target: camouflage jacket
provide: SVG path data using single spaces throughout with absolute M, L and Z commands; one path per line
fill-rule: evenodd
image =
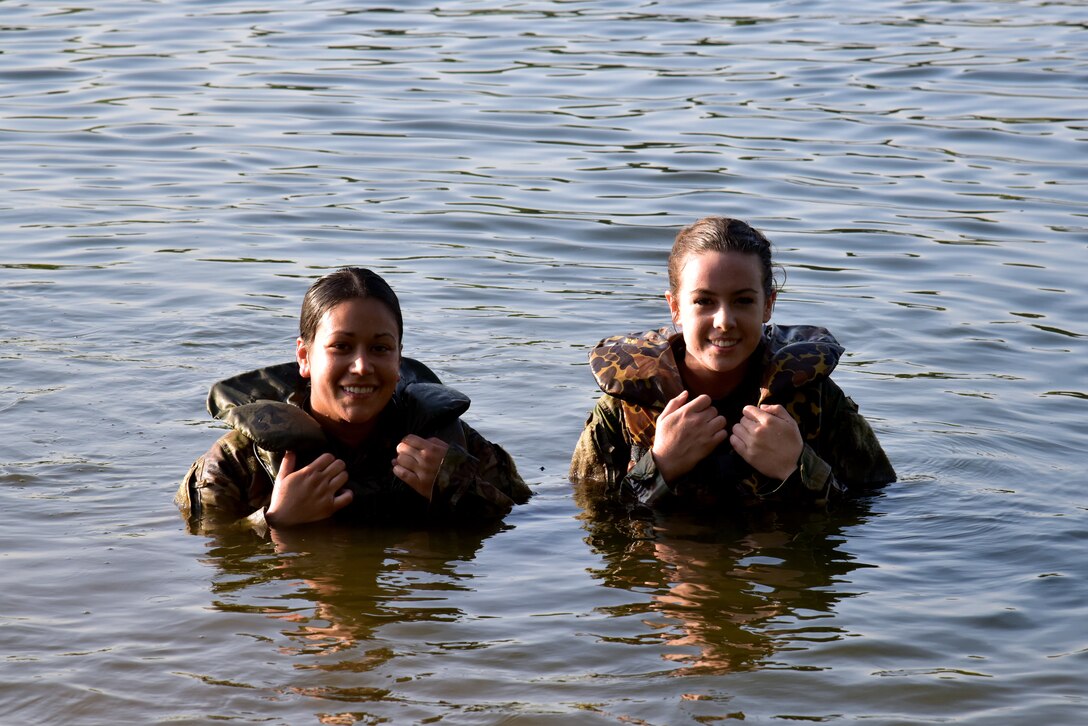
M 382 414 L 374 435 L 356 448 L 326 436 L 318 423 L 307 412 L 309 388 L 293 362 L 251 371 L 213 385 L 206 404 L 210 413 L 232 428 L 191 466 L 174 498 L 192 531 L 202 531 L 224 523 L 243 523 L 263 534 L 268 528 L 264 516 L 284 451 L 294 450 L 299 468 L 326 451 L 345 461 L 354 500 L 334 516 L 339 520 L 358 523 L 420 524 L 438 522 L 472 523 L 500 518 L 532 495 L 508 454 L 459 419 L 470 403 L 466 396 L 441 384 L 432 371 L 414 359 L 403 358 L 396 393 Z M 451 445 L 439 470 L 430 502 L 393 476 L 391 464 L 397 443 L 410 432 L 425 437 L 436 436 Z
M 744 406 L 762 403 L 781 404 L 799 425 L 804 444 L 797 471 L 785 482 L 770 479 L 751 468 L 726 441 L 689 473 L 667 484 L 658 472 L 651 453 L 657 417 L 669 401 L 684 389 L 677 362 L 685 350 L 681 334 L 670 327 L 634 336 L 615 336 L 602 340 L 590 355 L 591 370 L 604 394 L 590 414 L 572 458 L 570 476 L 588 498 L 620 498 L 641 506 L 713 508 L 764 501 L 822 503 L 849 490 L 872 488 L 895 480 L 896 475 L 870 426 L 856 406 L 829 377 L 844 350 L 829 332 L 819 327 L 767 325 L 745 379 L 732 394 L 713 403 L 731 427 L 739 418 Z

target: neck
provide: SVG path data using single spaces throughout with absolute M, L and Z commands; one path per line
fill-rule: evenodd
M 684 386 L 692 395 L 692 397 L 704 394 L 715 400 L 723 398 L 734 392 L 744 380 L 748 365 L 747 362 L 732 371 L 722 372 L 693 371 L 687 367 L 684 361 L 679 361 L 679 367 Z
M 311 415 L 316 419 L 326 433 L 345 444 L 353 448 L 358 447 L 370 437 L 376 426 L 376 419 L 372 419 L 363 423 L 351 423 L 332 419 L 321 414 L 311 411 Z

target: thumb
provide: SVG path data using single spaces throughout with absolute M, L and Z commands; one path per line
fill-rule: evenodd
M 277 476 L 277 479 L 282 479 L 295 471 L 296 461 L 296 454 L 293 450 L 289 450 L 284 453 Z

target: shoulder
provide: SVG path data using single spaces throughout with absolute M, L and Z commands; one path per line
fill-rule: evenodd
M 625 428 L 624 419 L 623 402 L 618 398 L 609 394 L 604 394 L 599 397 L 587 416 L 586 427 L 602 428 L 619 432 Z
M 222 435 L 193 467 L 198 469 L 200 479 L 237 480 L 243 473 L 247 473 L 259 467 L 256 449 L 253 440 L 240 430 L 232 429 Z
M 643 405 L 661 405 L 677 395 L 683 388 L 672 344 L 680 338 L 680 333 L 669 328 L 659 330 L 629 335 L 620 335 L 602 339 L 592 350 L 589 357 L 591 370 L 598 385 L 603 392 L 632 403 Z
M 629 430 L 623 402 L 617 398 L 605 393 L 597 401 L 588 414 L 577 448 L 575 459 L 594 451 L 592 459 L 606 454 L 610 456 L 617 451 L 628 452 L 630 445 L 631 434 Z

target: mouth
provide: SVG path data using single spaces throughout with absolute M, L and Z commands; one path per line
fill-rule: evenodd
M 341 387 L 343 391 L 352 396 L 366 396 L 372 394 L 377 390 L 377 386 L 346 385 Z
M 719 350 L 726 351 L 736 347 L 741 342 L 737 339 L 710 339 L 708 342 L 712 348 Z

